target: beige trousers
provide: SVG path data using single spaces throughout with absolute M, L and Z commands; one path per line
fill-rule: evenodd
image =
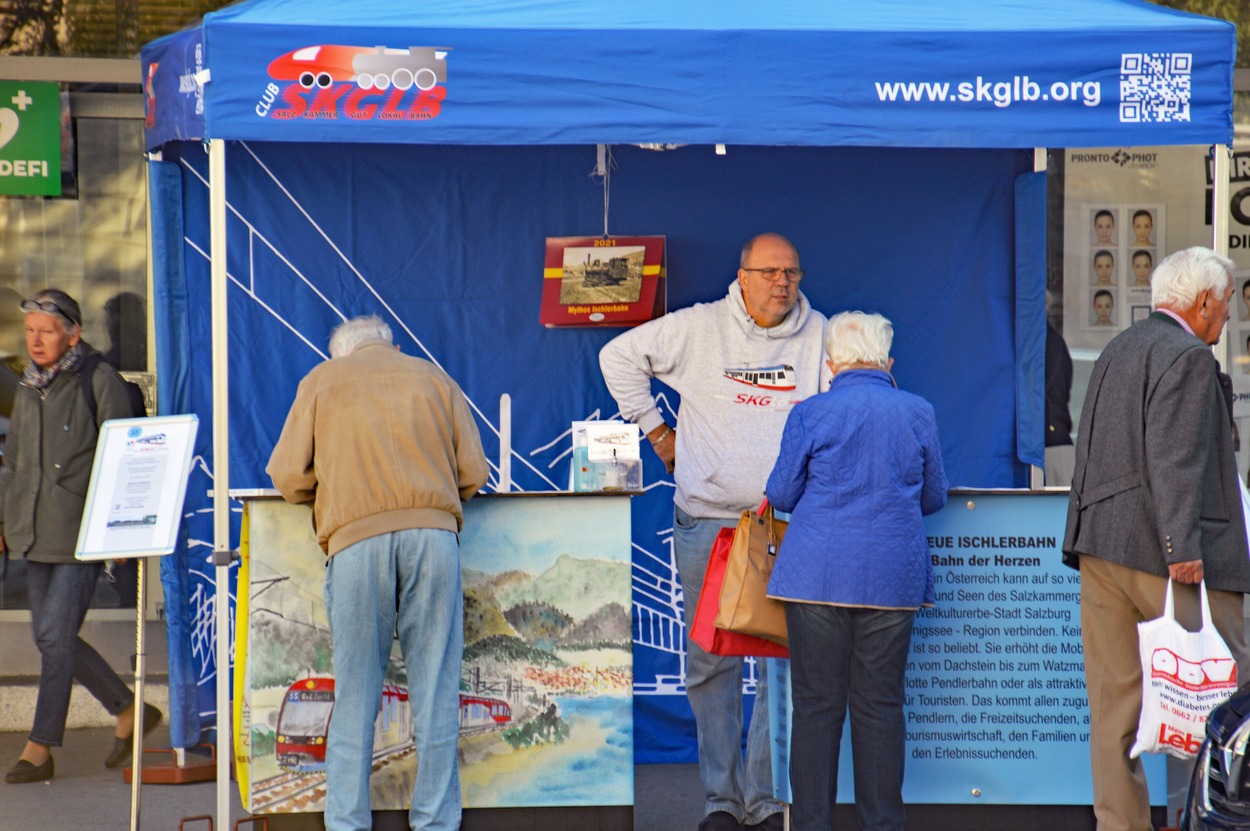
M 1128 753 L 1135 741 L 1142 701 L 1142 679 L 1136 625 L 1140 621 L 1158 618 L 1163 612 L 1167 579 L 1089 556 L 1080 557 L 1082 634 L 1087 692 L 1091 719 L 1090 748 L 1097 831 L 1151 831 L 1149 795 L 1140 760 L 1129 760 Z M 1250 671 L 1242 593 L 1208 590 L 1212 620 L 1237 662 L 1239 683 L 1244 686 Z M 1189 630 L 1196 631 L 1202 622 L 1198 586 L 1174 584 L 1176 619 Z

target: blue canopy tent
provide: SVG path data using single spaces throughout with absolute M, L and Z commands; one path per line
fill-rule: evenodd
M 537 322 L 544 237 L 606 233 L 667 235 L 670 309 L 718 298 L 733 277 L 739 245 L 759 230 L 778 230 L 795 240 L 808 273 L 802 290 L 826 314 L 853 307 L 882 311 L 896 323 L 897 380 L 935 403 L 952 483 L 972 487 L 1025 487 L 1042 454 L 1046 183 L 1036 148 L 1230 143 L 1234 27 L 1131 0 L 970 0 L 960 3 L 831 4 L 808 0 L 721 3 L 713 11 L 690 0 L 394 3 L 251 0 L 208 15 L 198 27 L 151 43 L 143 49 L 152 199 L 161 412 L 198 412 L 214 438 L 201 449 L 206 489 L 214 493 L 212 533 L 189 524 L 190 553 L 162 564 L 169 611 L 174 744 L 193 744 L 214 697 L 196 686 L 215 671 L 202 634 L 214 604 L 176 600 L 203 596 L 212 581 L 201 551 L 231 549 L 226 489 L 268 487 L 263 468 L 300 377 L 323 357 L 327 332 L 345 316 L 375 311 L 390 322 L 404 350 L 436 360 L 461 382 L 480 420 L 488 455 L 507 453 L 489 487 L 549 491 L 566 483 L 570 421 L 615 415 L 594 357 L 613 329 L 545 330 Z M 694 731 L 680 688 L 682 649 L 668 539 L 672 504 L 661 467 L 648 459 L 648 492 L 634 501 L 637 760 L 692 761 Z M 227 609 L 226 568 L 217 556 L 217 613 Z M 229 654 L 229 632 L 218 626 L 216 655 Z M 508 442 L 500 401 L 516 412 Z M 677 406 L 672 391 L 656 388 L 664 406 Z

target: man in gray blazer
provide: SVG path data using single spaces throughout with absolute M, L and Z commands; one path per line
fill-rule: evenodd
M 1197 583 L 1206 580 L 1214 624 L 1235 656 L 1243 684 L 1250 666 L 1243 616 L 1243 593 L 1250 591 L 1250 561 L 1235 462 L 1229 408 L 1220 387 L 1218 366 L 1208 346 L 1217 342 L 1229 315 L 1234 263 L 1206 248 L 1195 247 L 1172 254 L 1158 265 L 1152 283 L 1153 313 L 1112 339 L 1094 366 L 1079 425 L 1074 476 L 1063 548 L 1065 563 L 1081 570 L 1082 637 L 1090 712 L 1094 805 L 1098 831 L 1151 831 L 1147 786 L 1139 761 L 1128 759 L 1141 711 L 1141 682 L 1136 623 L 1161 616 L 1169 576 L 1174 580 L 1177 619 L 1191 631 L 1200 627 Z

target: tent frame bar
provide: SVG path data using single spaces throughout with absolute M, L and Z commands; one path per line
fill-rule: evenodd
M 209 145 L 210 272 L 211 288 L 214 482 L 213 489 L 214 547 L 213 561 L 216 568 L 216 784 L 216 806 L 218 827 L 228 828 L 230 819 L 230 776 L 232 708 L 229 688 L 230 670 L 230 634 L 229 571 L 232 555 L 230 545 L 228 368 L 226 202 L 226 147 L 223 139 L 211 139 Z

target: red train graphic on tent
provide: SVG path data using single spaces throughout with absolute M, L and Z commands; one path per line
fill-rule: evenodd
M 761 389 L 779 391 L 788 391 L 795 390 L 797 385 L 797 376 L 793 367 L 789 365 L 775 365 L 761 368 L 728 368 L 723 371 L 724 377 L 742 384 Z
M 335 701 L 335 679 L 331 677 L 311 677 L 294 682 L 288 689 L 279 712 L 276 734 L 275 756 L 280 767 L 291 772 L 303 773 L 323 770 L 325 765 L 326 741 Z M 413 739 L 412 720 L 407 688 L 388 683 L 383 685 L 382 698 L 375 726 L 374 755 L 409 745 Z M 503 699 L 461 692 L 459 721 L 461 733 L 501 728 L 512 721 L 511 705 Z
M 339 82 L 353 82 L 363 89 L 385 90 L 391 87 L 404 90 L 414 87 L 425 92 L 447 81 L 446 59 L 450 47 L 413 47 L 404 49 L 334 45 L 314 45 L 288 52 L 271 61 L 268 67 L 270 77 L 279 81 L 295 81 L 306 89 L 325 89 Z

